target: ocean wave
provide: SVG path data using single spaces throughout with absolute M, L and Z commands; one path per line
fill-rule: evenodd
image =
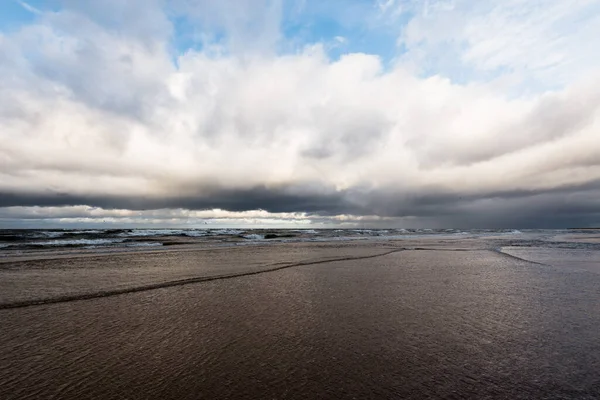
M 265 235 L 259 234 L 245 234 L 247 235 L 242 235 L 243 238 L 251 240 L 261 240 L 265 239 Z
M 134 237 L 160 236 L 167 236 L 184 235 L 186 231 L 180 229 L 176 230 L 172 229 L 134 229 L 129 231 L 125 231 L 118 234 L 119 236 Z
M 243 230 L 231 229 L 212 229 L 207 231 L 211 233 L 209 234 L 218 235 L 239 235 L 245 232 Z
M 125 239 L 109 238 L 111 239 L 62 239 L 47 241 L 38 242 L 34 242 L 28 243 L 28 245 L 37 246 L 49 246 L 53 247 L 60 246 L 88 246 L 105 245 L 112 244 L 121 243 L 125 241 Z
M 123 231 L 118 234 L 119 236 L 132 237 L 141 237 L 164 236 L 183 236 L 194 237 L 217 236 L 227 235 L 230 236 L 243 234 L 245 231 L 234 229 L 133 229 L 131 230 Z
M 288 242 L 358 240 L 399 240 L 431 237 L 436 235 L 452 237 L 457 239 L 469 237 L 503 241 L 508 245 L 513 242 L 518 246 L 558 246 L 572 248 L 579 246 L 587 248 L 588 245 L 556 244 L 547 242 L 557 234 L 572 234 L 573 230 L 538 231 L 510 229 L 474 229 L 470 230 L 450 229 L 407 229 L 403 228 L 375 229 L 356 228 L 352 229 L 240 229 L 225 228 L 213 229 L 208 228 L 178 229 L 167 228 L 155 229 L 136 229 L 109 229 L 105 230 L 91 229 L 67 230 L 0 230 L 0 249 L 3 253 L 31 249 L 69 247 L 147 247 L 178 244 L 207 243 L 215 243 L 250 244 L 254 243 L 265 244 L 269 242 Z M 543 241 L 529 242 L 533 239 L 538 239 L 544 237 Z M 582 230 L 581 234 L 589 234 L 594 232 Z
M 63 231 L 39 231 L 30 236 L 33 238 L 56 238 L 64 236 L 67 232 Z
M 183 234 L 184 236 L 193 237 L 201 237 L 210 236 L 210 232 L 205 230 L 191 230 L 189 231 L 184 231 Z

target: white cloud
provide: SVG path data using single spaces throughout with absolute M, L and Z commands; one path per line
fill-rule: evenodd
M 247 56 L 258 53 L 270 53 L 275 50 L 277 44 L 280 39 L 280 30 L 283 8 L 283 0 L 238 0 L 234 2 L 205 0 L 174 0 L 171 4 L 178 12 L 184 14 L 196 23 L 196 33 L 204 37 L 207 45 L 213 42 L 221 43 L 227 46 L 228 50 L 235 53 L 239 56 Z
M 409 12 L 417 14 L 403 30 L 399 41 L 409 49 L 403 60 L 411 60 L 421 66 L 427 66 L 460 77 L 460 71 L 466 69 L 468 75 L 479 74 L 485 77 L 491 73 L 495 75 L 509 72 L 515 74 L 528 85 L 536 84 L 544 87 L 557 88 L 569 83 L 576 77 L 593 72 L 600 61 L 600 56 L 592 49 L 594 38 L 600 36 L 600 2 L 596 0 L 580 0 L 567 2 L 560 0 L 515 0 L 484 2 L 475 2 L 467 0 L 438 0 L 423 2 L 410 2 Z
M 107 209 L 85 206 L 45 207 L 27 207 L 17 206 L 0 208 L 0 221 L 7 225 L 18 222 L 15 226 L 30 223 L 36 224 L 43 223 L 47 227 L 54 226 L 58 227 L 67 225 L 75 226 L 100 224 L 104 226 L 170 226 L 205 228 L 230 227 L 234 226 L 252 228 L 284 227 L 288 228 L 325 227 L 333 225 L 340 226 L 359 226 L 366 223 L 373 224 L 391 222 L 398 223 L 401 219 L 376 216 L 361 216 L 344 214 L 327 217 L 311 215 L 302 212 L 284 213 L 271 213 L 264 210 L 252 210 L 240 212 L 235 212 L 219 209 L 198 210 L 176 209 L 163 209 L 136 211 L 125 209 Z
M 16 0 L 16 2 L 20 5 L 26 10 L 36 15 L 38 15 L 42 14 L 42 11 L 37 8 L 32 6 L 26 2 L 20 0 Z

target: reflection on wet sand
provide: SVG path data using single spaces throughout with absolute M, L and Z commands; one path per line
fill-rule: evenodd
M 420 240 L 358 243 L 302 243 L 243 248 L 119 254 L 1 263 L 2 301 L 7 304 L 43 295 L 48 297 L 111 288 L 129 288 L 228 273 L 239 277 L 163 287 L 97 298 L 0 310 L 0 364 L 0 399 L 62 398 L 144 399 L 251 398 L 599 398 L 600 336 L 600 275 L 583 268 L 570 268 L 568 264 L 534 263 L 497 253 L 496 243 L 487 239 Z M 256 275 L 247 272 L 277 269 Z

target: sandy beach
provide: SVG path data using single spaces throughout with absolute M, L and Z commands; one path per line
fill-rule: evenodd
M 0 399 L 170 399 L 265 398 L 278 399 L 335 398 L 491 398 L 516 399 L 549 398 L 591 399 L 600 397 L 600 296 L 600 274 L 592 269 L 528 261 L 491 249 L 481 239 L 421 240 L 320 243 L 283 243 L 274 245 L 208 249 L 190 247 L 155 251 L 62 256 L 28 259 L 3 259 L 0 265 Z

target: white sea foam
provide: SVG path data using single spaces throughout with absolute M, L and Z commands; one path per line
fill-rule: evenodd
M 191 237 L 203 237 L 211 235 L 209 234 L 211 233 L 205 230 L 188 230 L 190 231 L 185 231 L 182 233 L 186 236 Z
M 119 236 L 131 236 L 136 237 L 157 236 L 165 236 L 182 235 L 186 232 L 184 230 L 164 229 L 135 229 L 130 231 L 119 234 Z
M 315 234 L 319 233 L 315 230 L 311 229 L 295 229 L 290 231 L 297 232 L 311 234 Z
M 251 240 L 260 240 L 264 239 L 264 235 L 258 234 L 247 234 L 242 236 L 245 238 Z
M 74 239 L 56 240 L 36 242 L 32 242 L 31 245 L 44 246 L 60 246 L 79 245 L 88 246 L 105 245 L 117 243 L 121 243 L 126 239 L 118 239 L 114 238 L 112 239 Z
M 62 236 L 67 232 L 53 231 L 39 231 L 41 232 L 37 232 L 31 237 L 38 238 L 57 238 Z

